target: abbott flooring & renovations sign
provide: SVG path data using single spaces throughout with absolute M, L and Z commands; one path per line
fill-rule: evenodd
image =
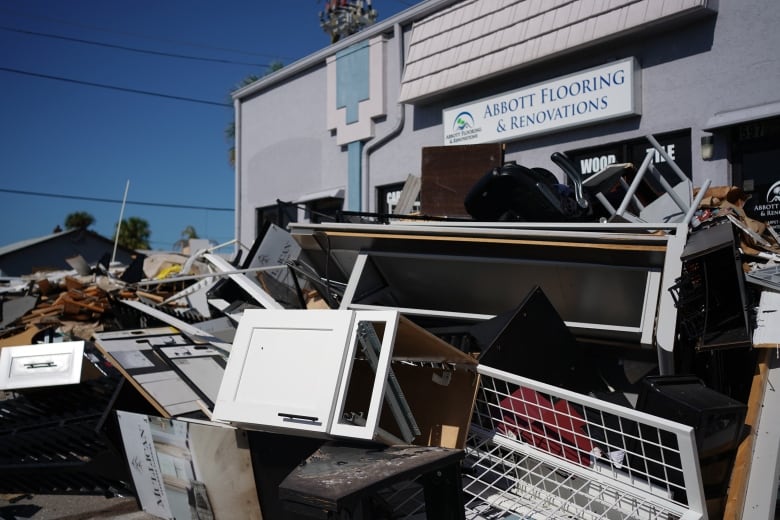
M 444 145 L 458 145 L 485 143 L 510 140 L 640 113 L 639 100 L 639 69 L 634 57 L 563 77 L 515 91 L 443 110 Z

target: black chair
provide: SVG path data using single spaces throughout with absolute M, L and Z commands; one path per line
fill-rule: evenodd
M 543 168 L 527 168 L 512 161 L 489 171 L 470 189 L 464 200 L 465 210 L 477 221 L 535 221 L 539 222 L 579 220 L 587 214 L 590 205 L 586 199 L 577 195 L 578 191 L 558 182 L 554 174 Z
M 584 211 L 589 210 L 591 205 L 584 191 L 584 184 L 582 175 L 568 156 L 561 152 L 554 152 L 551 156 L 551 160 L 563 171 L 570 181 L 574 192 L 574 197 L 580 209 Z

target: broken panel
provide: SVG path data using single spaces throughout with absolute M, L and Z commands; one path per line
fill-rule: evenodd
M 246 433 L 225 425 L 188 420 L 168 419 L 121 411 L 116 412 L 127 457 L 126 461 L 132 477 L 138 499 L 143 510 L 157 517 L 181 520 L 214 519 L 258 520 L 262 518 L 252 473 L 248 443 Z
M 394 444 L 398 442 L 453 447 L 464 442 L 477 382 L 474 358 L 452 347 L 393 311 L 303 310 L 247 310 L 241 320 L 214 412 L 214 418 L 260 430 L 373 440 Z
M 158 327 L 147 329 L 135 329 L 94 334 L 95 344 L 123 375 L 162 416 L 169 417 L 187 414 L 201 415 L 211 408 L 223 375 L 225 363 L 223 351 L 214 345 L 206 343 L 196 344 L 172 327 Z
M 747 311 L 745 279 L 740 255 L 738 251 L 734 227 L 726 220 L 690 234 L 682 256 L 683 267 L 681 275 L 674 289 L 681 331 L 697 350 L 705 350 L 722 348 L 749 347 L 752 343 Z

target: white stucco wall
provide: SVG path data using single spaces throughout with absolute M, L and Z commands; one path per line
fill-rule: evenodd
M 655 29 L 549 61 L 447 93 L 440 97 L 404 106 L 403 128 L 395 134 L 399 121 L 400 67 L 397 42 L 392 25 L 382 28 L 386 40 L 385 81 L 387 116 L 374 122 L 374 138 L 366 142 L 365 170 L 369 211 L 376 211 L 375 186 L 404 181 L 409 173 L 419 175 L 422 147 L 444 145 L 441 110 L 634 55 L 641 66 L 642 115 L 620 120 L 506 143 L 507 159 L 558 171 L 548 158 L 552 152 L 586 148 L 678 130 L 691 129 L 692 176 L 696 186 L 709 177 L 715 185 L 730 183 L 730 170 L 724 138 L 716 131 L 716 159 L 707 162 L 700 159 L 699 141 L 709 121 L 719 112 L 779 102 L 780 69 L 776 49 L 780 48 L 780 4 L 774 0 L 744 0 L 740 2 L 719 2 L 717 15 Z M 310 67 L 240 100 L 240 230 L 242 243 L 251 243 L 254 237 L 255 208 L 274 204 L 276 199 L 293 200 L 310 193 L 347 185 L 347 148 L 338 145 L 336 137 L 327 130 L 325 56 Z M 392 133 L 393 137 L 374 149 L 372 143 Z M 401 24 L 408 39 L 412 20 Z

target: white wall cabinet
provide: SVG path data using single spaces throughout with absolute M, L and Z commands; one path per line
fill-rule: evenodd
M 239 324 L 213 414 L 213 419 L 260 430 L 324 436 L 454 446 L 464 439 L 477 387 L 476 361 L 403 317 L 396 311 L 307 310 L 246 310 Z M 451 405 L 432 407 L 430 397 L 452 395 Z M 375 333 L 373 343 L 365 335 Z M 368 351 L 370 343 L 377 348 Z

